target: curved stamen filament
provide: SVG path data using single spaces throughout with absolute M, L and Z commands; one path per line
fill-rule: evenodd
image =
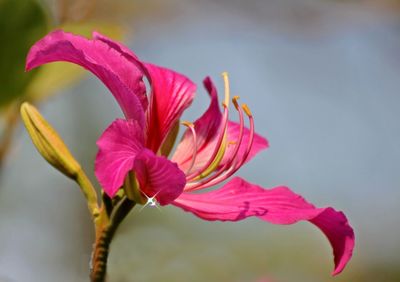
M 243 105 L 242 106 L 244 112 L 245 112 L 249 119 L 250 128 L 249 139 L 246 150 L 244 153 L 242 158 L 237 162 L 227 170 L 225 174 L 219 176 L 206 183 L 205 183 L 200 187 L 194 185 L 192 186 L 188 185 L 188 190 L 194 190 L 207 188 L 215 185 L 225 180 L 231 176 L 241 167 L 248 157 L 250 153 L 253 144 L 254 138 L 254 120 L 252 115 L 247 105 L 245 104 Z
M 239 98 L 239 96 L 234 96 L 236 97 L 233 97 L 232 101 L 235 106 L 235 107 L 239 114 L 240 126 L 238 138 L 235 142 L 235 147 L 229 159 L 218 171 L 209 178 L 208 178 L 196 183 L 188 184 L 186 191 L 192 191 L 196 190 L 201 187 L 205 184 L 213 180 L 230 168 L 233 162 L 236 158 L 238 154 L 240 146 L 242 145 L 243 136 L 244 128 L 244 117 L 243 112 L 239 105 L 238 105 L 237 101 Z
M 193 154 L 192 156 L 190 165 L 186 172 L 186 175 L 188 175 L 194 166 L 197 155 L 198 148 L 197 145 L 197 135 L 193 123 L 186 121 L 182 121 L 181 124 L 187 127 L 191 131 L 193 139 Z
M 225 110 L 222 125 L 221 131 L 217 141 L 213 152 L 211 156 L 207 162 L 199 171 L 189 175 L 187 175 L 187 181 L 188 181 L 201 177 L 205 177 L 204 174 L 213 163 L 216 159 L 218 155 L 220 155 L 222 150 L 224 150 L 225 144 L 222 143 L 226 142 L 226 130 L 228 118 L 228 112 L 226 108 Z
M 247 159 L 249 155 L 253 144 L 254 138 L 254 120 L 251 112 L 247 105 L 248 104 L 243 104 L 242 107 L 249 119 L 250 129 L 249 140 L 248 145 L 245 152 L 243 157 L 240 162 L 235 168 L 237 167 L 237 169 L 242 166 Z
M 207 162 L 199 171 L 192 174 L 186 177 L 187 181 L 203 178 L 209 175 L 213 170 L 213 168 L 217 167 L 219 163 L 222 159 L 225 151 L 226 145 L 227 126 L 228 122 L 229 110 L 229 99 L 230 95 L 229 80 L 228 75 L 225 71 L 222 75 L 224 80 L 225 88 L 225 97 L 223 105 L 224 111 L 221 125 L 221 130 L 213 152 L 211 156 Z

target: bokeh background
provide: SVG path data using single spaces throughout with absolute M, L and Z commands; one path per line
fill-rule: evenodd
M 306 222 L 290 226 L 274 226 L 252 218 L 239 223 L 205 222 L 173 207 L 135 211 L 125 221 L 113 242 L 109 262 L 109 282 L 147 281 L 400 281 L 400 171 L 400 121 L 400 1 L 391 0 L 338 1 L 320 0 L 178 1 L 130 1 L 126 0 L 102 1 L 40 1 L 53 24 L 48 29 L 67 22 L 80 24 L 86 21 L 100 31 L 105 30 L 104 22 L 117 26 L 126 42 L 142 59 L 183 72 L 199 85 L 196 101 L 185 114 L 185 119 L 193 120 L 203 112 L 209 103 L 200 82 L 207 75 L 211 75 L 222 90 L 220 72 L 230 72 L 233 93 L 241 96 L 241 101 L 249 104 L 255 117 L 257 131 L 269 139 L 271 147 L 242 169 L 238 174 L 265 187 L 287 185 L 318 206 L 332 206 L 345 212 L 355 229 L 357 242 L 353 259 L 341 275 L 332 279 L 330 275 L 333 265 L 329 244 L 316 228 Z M 49 166 L 35 150 L 22 126 L 18 124 L 14 129 L 12 142 L 1 168 L 0 183 L 0 281 L 87 281 L 89 259 L 94 235 L 85 203 L 76 185 Z M 43 114 L 54 126 L 93 179 L 93 162 L 96 152 L 95 142 L 106 126 L 122 113 L 104 86 L 91 74 L 47 96 L 38 103 Z M 10 13 L 1 23 L 3 28 L 16 22 Z

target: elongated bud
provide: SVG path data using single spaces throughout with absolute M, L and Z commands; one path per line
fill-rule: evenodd
M 76 179 L 81 168 L 79 164 L 74 158 L 62 140 L 56 132 L 43 117 L 35 107 L 26 102 L 21 105 L 20 113 L 21 112 L 22 119 L 29 134 L 35 146 L 41 155 L 55 168 L 70 178 Z

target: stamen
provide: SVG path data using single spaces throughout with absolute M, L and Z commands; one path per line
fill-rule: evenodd
M 243 104 L 242 107 L 249 119 L 250 128 L 249 141 L 247 144 L 247 147 L 245 152 L 243 156 L 240 161 L 235 164 L 234 166 L 230 166 L 226 173 L 222 175 L 219 175 L 222 173 L 219 173 L 218 177 L 212 177 L 214 178 L 210 181 L 204 181 L 204 183 L 200 184 L 201 182 L 194 184 L 196 185 L 191 185 L 189 184 L 187 191 L 192 191 L 200 189 L 204 189 L 215 185 L 225 180 L 234 174 L 243 164 L 246 160 L 247 159 L 252 147 L 254 139 L 254 121 L 250 111 L 247 105 Z
M 216 156 L 212 163 L 202 172 L 199 175 L 196 179 L 202 179 L 206 177 L 216 170 L 215 169 L 219 166 L 219 165 L 222 160 L 226 150 L 227 144 L 226 139 L 226 135 L 225 135 L 221 146 L 220 147 Z
M 186 170 L 186 175 L 188 175 L 194 166 L 197 155 L 198 148 L 197 147 L 197 135 L 193 123 L 187 121 L 183 121 L 180 123 L 190 129 L 192 134 L 193 140 L 193 147 L 194 145 L 193 155 L 191 161 L 191 163 L 187 171 Z
M 251 112 L 246 104 L 242 105 L 243 109 L 248 117 L 249 119 L 250 128 L 249 141 L 247 145 L 248 145 L 246 149 L 245 153 L 239 165 L 236 166 L 234 166 L 238 168 L 235 170 L 239 169 L 247 159 L 249 155 L 253 144 L 254 138 L 254 120 L 252 115 Z
M 224 110 L 222 122 L 222 126 L 220 134 L 212 155 L 205 165 L 197 172 L 186 176 L 187 181 L 204 178 L 210 174 L 219 164 L 222 159 L 225 152 L 226 144 L 226 135 L 228 120 L 228 114 L 230 94 L 229 81 L 228 72 L 223 72 L 222 74 L 224 82 L 225 88 L 225 98 L 223 104 Z
M 209 178 L 196 183 L 189 183 L 187 186 L 186 191 L 192 191 L 197 190 L 204 187 L 203 186 L 203 185 L 215 179 L 222 174 L 232 167 L 232 164 L 237 157 L 239 150 L 240 146 L 242 145 L 244 128 L 244 120 L 243 113 L 242 109 L 238 105 L 237 101 L 240 97 L 236 96 L 232 99 L 232 101 L 239 114 L 240 123 L 240 127 L 239 131 L 238 140 L 234 141 L 230 141 L 231 144 L 235 144 L 235 147 L 233 151 L 231 156 L 223 166 L 223 167 L 219 169 L 216 173 Z
M 227 108 L 225 108 L 223 118 L 221 131 L 215 146 L 213 152 L 211 156 L 205 165 L 198 171 L 186 177 L 187 181 L 188 182 L 192 180 L 199 179 L 203 178 L 209 174 L 210 173 L 206 174 L 206 172 L 208 172 L 210 167 L 213 167 L 218 160 L 221 161 L 224 153 L 225 152 L 226 142 L 226 133 L 228 118 L 228 112 Z M 221 156 L 222 153 L 222 158 Z
M 239 100 L 240 96 L 236 96 L 238 95 L 234 96 L 232 99 L 232 102 L 237 110 L 240 108 L 238 103 L 237 100 Z
M 248 104 L 243 104 L 242 107 L 245 112 L 247 116 L 251 117 L 252 115 L 252 114 L 248 106 L 246 105 Z

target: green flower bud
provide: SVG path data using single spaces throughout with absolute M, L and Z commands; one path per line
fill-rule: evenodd
M 23 122 L 35 146 L 41 155 L 54 167 L 65 175 L 71 178 L 76 179 L 81 168 L 79 164 L 74 158 L 58 134 L 43 117 L 35 107 L 26 102 L 21 105 L 20 110 Z

